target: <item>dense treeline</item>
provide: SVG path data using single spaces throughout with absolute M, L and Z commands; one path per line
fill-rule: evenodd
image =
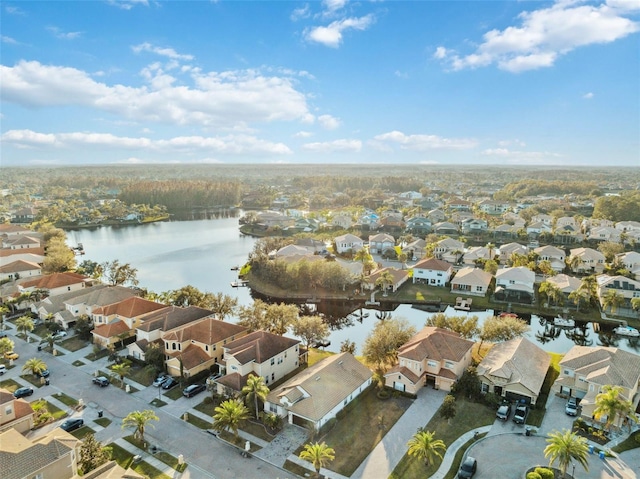
M 590 181 L 539 180 L 535 180 L 527 179 L 508 184 L 501 190 L 494 194 L 494 199 L 499 200 L 513 200 L 529 196 L 546 195 L 558 196 L 561 195 L 573 194 L 581 196 L 598 196 L 603 193 L 598 189 L 597 183 Z
M 309 176 L 307 177 L 297 177 L 293 179 L 292 185 L 299 188 L 304 191 L 319 188 L 325 188 L 335 192 L 346 192 L 350 190 L 354 190 L 369 191 L 377 189 L 398 193 L 408 191 L 419 191 L 425 184 L 424 179 L 419 179 L 415 177 L 399 176 L 389 176 L 375 177 L 355 176 L 351 177 L 337 176 Z
M 630 192 L 624 192 L 618 196 L 606 196 L 598 198 L 595 203 L 593 217 L 608 219 L 615 222 L 620 221 L 640 221 L 640 191 L 634 191 Z
M 239 204 L 242 192 L 241 183 L 236 181 L 141 181 L 124 188 L 117 197 L 122 201 L 129 204 L 162 204 L 171 213 L 202 207 L 229 206 L 235 206 Z

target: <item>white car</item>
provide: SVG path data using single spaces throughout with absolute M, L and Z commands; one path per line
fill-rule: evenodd
M 565 407 L 565 413 L 570 416 L 576 416 L 578 412 L 578 403 L 577 398 L 573 397 L 570 397 Z
M 67 336 L 67 332 L 62 330 L 52 334 L 53 339 L 56 340 L 61 339 Z

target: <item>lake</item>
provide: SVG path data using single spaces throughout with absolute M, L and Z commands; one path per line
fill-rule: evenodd
M 230 283 L 237 279 L 237 273 L 230 268 L 244 264 L 257 239 L 239 233 L 238 217 L 224 217 L 219 219 L 163 222 L 123 227 L 105 226 L 94 229 L 68 230 L 67 235 L 69 246 L 83 244 L 86 255 L 77 257 L 79 261 L 86 259 L 100 263 L 117 259 L 122 263 L 128 263 L 138 270 L 138 278 L 141 286 L 157 293 L 191 285 L 202 291 L 225 294 L 237 298 L 240 305 L 250 305 L 253 299 L 249 288 L 233 288 Z M 356 342 L 357 354 L 361 353 L 364 340 L 382 313 L 372 309 L 362 309 L 351 314 L 344 310 L 338 313 L 340 327 L 331 331 L 329 351 L 338 351 L 342 342 L 347 339 Z M 530 320 L 531 329 L 526 336 L 547 351 L 565 353 L 582 338 L 570 337 L 575 330 L 553 328 L 534 315 Z M 599 335 L 593 331 L 592 324 L 586 324 L 581 331 L 586 345 L 610 345 L 634 352 L 640 352 L 639 340 Z M 389 315 L 406 318 L 418 330 L 422 328 L 430 313 L 405 305 L 400 305 Z M 455 314 L 474 314 L 478 316 L 480 323 L 493 312 L 489 311 L 467 313 L 455 311 Z

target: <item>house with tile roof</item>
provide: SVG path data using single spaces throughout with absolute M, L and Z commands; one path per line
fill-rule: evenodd
M 467 266 L 460 269 L 451 281 L 451 293 L 463 293 L 468 295 L 485 296 L 489 290 L 493 279 L 493 276 L 489 273 L 479 268 L 471 267 Z
M 32 292 L 36 290 L 40 290 L 45 292 L 47 296 L 54 296 L 65 293 L 82 290 L 91 285 L 93 281 L 91 278 L 77 273 L 69 272 L 55 273 L 49 274 L 20 283 L 18 287 L 21 292 Z
M 354 253 L 364 247 L 364 240 L 352 234 L 349 233 L 335 237 L 334 241 L 336 246 L 336 252 L 339 254 L 343 254 L 352 252 Z
M 617 254 L 616 257 L 624 266 L 628 270 L 636 276 L 636 278 L 640 279 L 640 253 L 633 251 L 628 252 Z
M 17 236 L 7 237 L 2 239 L 2 247 L 13 250 L 21 250 L 26 249 L 41 248 L 41 242 L 39 239 L 29 235 L 19 235 Z
M 6 248 L 0 249 L 0 265 L 5 265 L 15 261 L 21 260 L 28 261 L 40 264 L 44 263 L 45 254 L 43 246 L 38 248 L 20 249 L 12 249 Z
M 433 253 L 436 258 L 442 260 L 446 261 L 452 264 L 456 264 L 462 256 L 464 249 L 464 245 L 462 242 L 449 238 L 444 238 L 435 244 Z
M 486 393 L 493 393 L 510 401 L 523 401 L 532 405 L 536 404 L 550 364 L 550 355 L 526 338 L 521 337 L 511 340 L 495 344 L 489 351 L 477 367 L 477 374 L 481 384 L 481 392 Z
M 20 225 L 8 223 L 2 223 L 0 226 L 0 237 L 14 237 L 20 235 L 29 235 L 34 233 L 34 231 L 24 227 Z
M 402 248 L 402 253 L 407 255 L 408 260 L 413 261 L 419 260 L 424 258 L 425 254 L 426 242 L 424 239 L 418 239 L 409 243 Z
M 564 274 L 560 274 L 550 277 L 544 280 L 550 283 L 557 287 L 566 297 L 581 286 L 581 280 L 575 277 Z
M 515 254 L 527 255 L 529 251 L 526 246 L 516 242 L 513 242 L 506 244 L 499 247 L 499 251 L 500 259 L 503 264 L 507 262 L 513 253 L 517 253 Z
M 392 278 L 392 283 L 386 285 L 384 290 L 385 294 L 389 289 L 393 292 L 396 292 L 405 282 L 409 280 L 409 274 L 407 270 L 402 270 L 400 269 L 387 267 L 387 268 L 378 269 L 371 274 L 361 283 L 364 290 L 373 291 L 378 287 L 382 288 L 382 286 L 375 283 L 386 273 L 388 272 Z
M 572 270 L 574 273 L 593 274 L 601 274 L 604 270 L 606 260 L 604 254 L 592 248 L 586 248 L 582 247 L 580 248 L 575 248 L 570 250 L 570 254 L 567 261 L 569 265 L 572 265 L 576 261 L 575 266 L 570 266 Z M 574 259 L 579 257 L 579 261 Z
M 476 265 L 478 261 L 487 260 L 492 260 L 495 256 L 495 252 L 493 248 L 488 248 L 485 246 L 474 246 L 476 247 L 471 247 L 464 253 L 462 261 L 466 265 L 471 266 Z
M 300 340 L 289 338 L 264 331 L 255 331 L 223 346 L 224 352 L 222 366 L 226 374 L 216 381 L 218 394 L 227 395 L 237 395 L 245 385 L 250 374 L 261 376 L 265 379 L 267 385 L 272 384 L 298 368 L 300 364 Z
M 136 341 L 127 346 L 129 355 L 135 359 L 145 360 L 145 353 L 148 347 L 153 344 L 160 346 L 164 346 L 162 340 L 162 333 L 208 317 L 215 317 L 215 313 L 206 309 L 193 306 L 184 307 L 172 306 L 168 306 L 167 308 L 159 309 L 143 316 L 142 320 L 136 328 Z
M 33 262 L 22 260 L 17 260 L 4 265 L 0 266 L 0 281 L 10 280 L 9 281 L 20 279 L 26 279 L 38 276 L 40 276 L 42 272 L 42 267 L 38 264 Z
M 167 372 L 173 376 L 179 377 L 182 371 L 186 377 L 191 377 L 222 362 L 224 355 L 224 347 L 228 344 L 247 335 L 247 328 L 209 316 L 186 324 L 161 333 L 161 339 L 163 343 L 166 360 L 165 363 Z
M 453 273 L 453 266 L 448 262 L 434 258 L 429 258 L 418 262 L 413 267 L 413 283 L 422 283 L 434 286 L 440 286 L 444 287 L 449 281 Z
M 23 434 L 29 432 L 33 427 L 34 411 L 29 402 L 21 398 L 15 398 L 12 393 L 5 389 L 0 388 L 0 434 L 8 429 L 14 429 Z
M 311 428 L 318 431 L 371 385 L 373 375 L 370 369 L 365 366 L 349 353 L 343 352 L 326 358 L 299 373 L 270 392 L 264 406 L 264 411 L 276 414 L 286 419 L 288 423 Z
M 384 233 L 380 233 L 375 235 L 370 235 L 368 239 L 369 243 L 369 249 L 370 253 L 375 254 L 380 254 L 384 253 L 387 249 L 393 249 L 395 245 L 395 238 L 391 235 Z
M 583 417 L 591 418 L 595 409 L 595 398 L 602 390 L 605 385 L 618 386 L 622 388 L 622 398 L 632 401 L 634 411 L 638 406 L 640 399 L 639 389 L 640 385 L 640 356 L 636 354 L 617 348 L 600 346 L 592 347 L 575 345 L 571 348 L 559 363 L 560 373 L 553 386 L 552 391 L 568 397 L 575 397 L 580 399 L 581 413 Z
M 77 473 L 78 466 L 77 461 L 79 456 L 78 452 L 81 441 L 62 429 L 56 428 L 34 439 L 27 438 L 14 429 L 8 429 L 0 434 L 0 463 L 2 470 L 1 475 L 3 479 L 20 479 L 31 478 L 54 479 L 72 479 Z
M 496 276 L 496 283 L 495 298 L 500 301 L 511 301 L 531 304 L 535 298 L 534 291 L 535 273 L 527 268 L 522 266 L 520 267 L 502 268 L 497 271 Z
M 537 261 L 538 265 L 541 261 L 548 261 L 553 269 L 557 272 L 561 272 L 566 268 L 565 259 L 566 256 L 564 250 L 550 245 L 546 245 L 534 249 L 534 252 L 539 256 Z
M 464 371 L 471 363 L 472 357 L 471 353 L 474 342 L 463 338 L 458 333 L 445 329 L 428 326 L 424 328 L 398 349 L 398 364 L 387 371 L 384 376 L 385 380 L 385 386 L 401 391 L 416 394 L 424 386 L 431 385 L 435 388 L 450 391 L 454 383 L 460 378 Z
M 640 281 L 633 280 L 620 275 L 613 275 L 601 274 L 596 277 L 597 291 L 598 298 L 602 307 L 603 299 L 609 290 L 614 290 L 624 298 L 624 303 L 619 307 L 624 308 L 631 308 L 631 299 L 640 297 Z

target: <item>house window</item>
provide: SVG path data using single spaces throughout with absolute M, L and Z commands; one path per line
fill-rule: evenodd
M 209 351 L 209 345 L 205 345 L 205 351 Z
M 215 351 L 216 351 L 217 347 L 217 346 L 215 343 L 212 347 L 212 350 Z
M 271 375 L 271 380 L 274 381 L 275 379 L 275 375 L 273 372 Z
M 482 292 L 483 290 L 483 286 L 476 286 L 476 291 L 478 292 Z
M 488 393 L 489 391 L 489 385 L 485 383 L 482 383 L 481 386 L 481 392 L 484 393 Z
M 12 406 L 7 406 L 5 410 L 5 414 L 7 415 L 11 415 L 13 412 Z
M 270 364 L 272 367 L 275 363 L 275 358 L 271 358 L 270 363 Z
M 445 367 L 449 369 L 453 369 L 454 367 L 454 363 L 450 361 L 445 361 Z
M 427 363 L 429 367 L 437 367 L 438 363 L 435 361 L 429 360 L 431 361 L 427 361 L 429 362 Z
M 269 411 L 272 413 L 277 413 L 277 406 L 275 404 L 269 403 Z
M 176 350 L 176 343 L 172 343 L 172 350 Z

